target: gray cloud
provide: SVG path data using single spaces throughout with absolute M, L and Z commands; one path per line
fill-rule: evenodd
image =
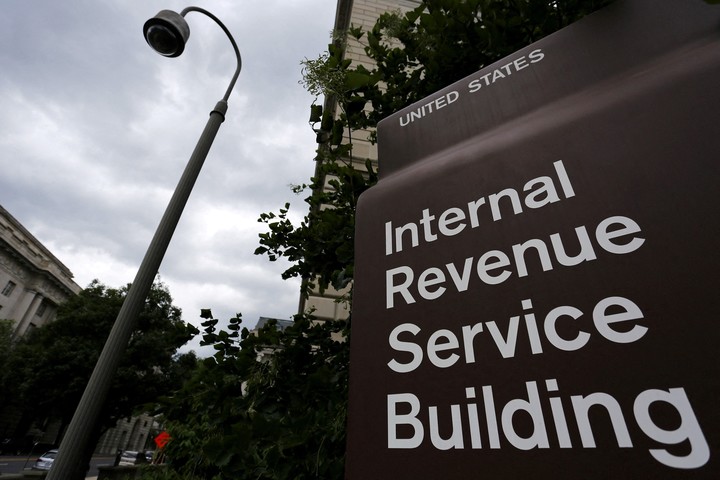
M 135 3 L 112 0 L 95 1 L 5 0 L 0 23 L 0 202 L 73 271 L 81 287 L 96 278 L 113 287 L 132 281 L 149 241 L 214 104 L 223 96 L 234 67 L 234 54 L 224 34 L 211 20 L 196 13 L 187 14 L 192 36 L 183 56 L 173 59 L 162 58 L 147 47 L 141 34 L 143 22 L 163 8 L 179 11 L 187 5 L 173 0 Z M 234 34 L 243 56 L 243 71 L 229 102 L 229 110 L 159 272 L 188 320 L 197 324 L 199 308 L 211 308 L 219 319 L 241 312 L 251 327 L 260 315 L 289 318 L 297 309 L 298 283 L 283 281 L 279 273 L 287 266 L 252 255 L 263 226 L 257 222 L 258 215 L 292 201 L 297 215 L 304 212 L 304 204 L 288 190 L 288 184 L 305 182 L 313 172 L 314 137 L 306 123 L 312 97 L 299 86 L 301 59 L 315 57 L 326 48 L 334 17 L 335 0 L 255 0 L 242 2 L 215 1 L 203 6 L 219 17 Z

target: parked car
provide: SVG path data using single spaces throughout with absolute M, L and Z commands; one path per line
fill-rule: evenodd
M 57 448 L 46 452 L 39 457 L 34 463 L 31 468 L 34 470 L 38 470 L 47 471 L 51 468 L 55 458 L 56 458 L 58 452 Z
M 132 451 L 123 451 L 120 457 L 119 465 L 133 465 L 147 463 L 146 456 L 144 452 Z

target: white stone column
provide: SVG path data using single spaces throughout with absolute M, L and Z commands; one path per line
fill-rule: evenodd
M 14 318 L 20 319 L 14 332 L 15 338 L 25 334 L 43 298 L 41 294 L 33 290 L 26 289 L 24 292 L 24 297 L 21 302 L 18 302 L 13 312 Z

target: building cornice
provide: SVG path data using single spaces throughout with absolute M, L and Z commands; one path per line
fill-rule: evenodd
M 66 296 L 77 294 L 82 288 L 74 282 L 72 272 L 44 246 L 4 208 L 0 205 L 0 265 L 11 273 L 20 277 L 31 275 L 35 282 L 43 281 L 47 290 L 50 284 L 64 292 Z

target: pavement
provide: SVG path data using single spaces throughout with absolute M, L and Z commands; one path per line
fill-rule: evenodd
M 22 471 L 23 467 L 29 468 L 32 464 L 36 456 L 18 455 L 20 456 L 0 455 L 0 480 L 4 478 Z M 104 464 L 112 463 L 114 456 L 104 455 L 97 455 L 93 457 L 96 464 Z M 97 480 L 97 465 L 95 465 L 91 470 L 92 476 L 85 477 L 85 480 Z M 17 464 L 18 468 L 8 469 L 2 467 L 13 463 Z

